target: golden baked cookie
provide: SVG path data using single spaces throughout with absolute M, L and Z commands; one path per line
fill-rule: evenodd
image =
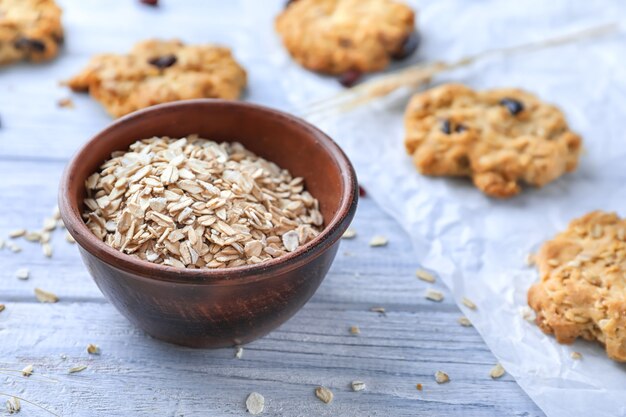
M 63 41 L 63 29 L 61 23 L 61 10 L 53 0 L 0 0 L 0 65 L 23 60 L 38 62 L 49 60 L 56 56 Z
M 188 99 L 207 98 L 238 99 L 247 83 L 247 73 L 235 60 L 227 48 L 210 45 L 186 45 L 179 41 L 146 40 L 137 44 L 128 55 L 106 54 L 95 56 L 83 71 L 66 82 L 73 91 L 88 91 L 92 97 L 101 103 L 112 116 L 118 117 L 143 108 L 162 103 Z
M 417 38 L 415 32 L 414 13 L 411 8 L 401 2 L 390 0 L 298 0 L 290 2 L 283 12 L 276 18 L 275 26 L 285 46 L 294 59 L 307 69 L 328 74 L 342 74 L 349 71 L 368 72 L 378 71 L 386 68 L 394 57 L 401 59 L 412 52 L 417 46 Z
M 544 103 L 530 93 L 517 89 L 496 89 L 479 92 L 459 84 L 446 84 L 416 95 L 410 101 L 405 114 L 405 146 L 419 172 L 426 175 L 471 177 L 475 185 L 482 191 L 490 196 L 504 198 L 519 194 L 522 183 L 540 187 L 575 169 L 581 149 L 581 138 L 569 129 L 563 113 L 554 106 Z
M 596 340 L 605 346 L 609 357 L 618 361 L 626 362 L 626 219 L 622 220 L 614 213 L 595 211 L 571 222 L 566 230 L 544 244 L 537 255 L 536 260 L 541 280 L 530 288 L 528 295 L 528 303 L 537 314 L 536 322 L 544 332 L 555 335 L 558 342 L 569 344 L 579 337 L 592 341 Z

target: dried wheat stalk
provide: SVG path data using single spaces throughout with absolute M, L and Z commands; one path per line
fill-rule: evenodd
M 433 77 L 444 72 L 468 66 L 480 60 L 492 57 L 500 57 L 525 52 L 530 52 L 609 34 L 614 33 L 619 29 L 619 23 L 609 23 L 564 35 L 535 42 L 527 43 L 511 47 L 492 49 L 451 62 L 438 61 L 424 64 L 415 65 L 380 77 L 339 93 L 333 96 L 312 103 L 306 106 L 303 116 L 306 118 L 328 114 L 346 112 L 385 96 L 401 88 L 417 89 L 429 83 Z

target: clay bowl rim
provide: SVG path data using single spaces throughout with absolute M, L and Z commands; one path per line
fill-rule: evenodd
M 149 280 L 187 284 L 216 285 L 233 285 L 262 280 L 271 276 L 275 272 L 285 273 L 312 261 L 338 241 L 355 213 L 358 200 L 358 183 L 354 168 L 342 149 L 326 134 L 310 123 L 294 115 L 272 108 L 252 103 L 217 99 L 195 99 L 162 104 L 139 110 L 114 121 L 81 146 L 68 163 L 61 178 L 59 194 L 59 207 L 62 218 L 68 231 L 80 247 L 99 260 L 115 268 L 127 271 Z M 305 134 L 313 137 L 331 157 L 340 173 L 343 191 L 340 197 L 339 207 L 330 221 L 326 220 L 321 233 L 308 243 L 285 255 L 259 264 L 217 269 L 186 269 L 156 264 L 136 258 L 112 248 L 96 238 L 86 225 L 81 216 L 80 201 L 73 205 L 69 196 L 69 186 L 71 181 L 79 181 L 82 185 L 86 178 L 74 179 L 76 172 L 84 156 L 94 144 L 111 135 L 122 126 L 135 120 L 157 114 L 162 114 L 178 108 L 199 105 L 211 107 L 229 106 L 248 109 L 295 124 Z M 102 155 L 101 162 L 110 158 L 110 154 Z

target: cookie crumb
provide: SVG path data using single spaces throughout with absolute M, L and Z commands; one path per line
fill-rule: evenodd
M 57 106 L 61 108 L 65 108 L 72 109 L 75 107 L 74 102 L 70 99 L 72 98 L 62 98 L 64 99 L 59 99 L 57 102 Z
M 416 389 L 419 391 L 422 391 L 423 389 L 423 385 L 421 383 L 417 383 L 416 385 Z
M 95 344 L 88 344 L 86 349 L 89 354 L 97 355 L 100 354 L 100 347 Z
M 386 311 L 384 307 L 374 307 L 370 308 L 371 313 L 372 312 L 375 312 L 380 314 L 382 315 L 386 315 Z
M 535 263 L 535 255 L 532 253 L 528 253 L 526 256 L 525 261 L 527 266 L 533 266 Z
M 372 247 L 379 247 L 386 246 L 388 243 L 388 239 L 384 236 L 380 235 L 376 235 L 370 240 L 369 245 Z
M 7 307 L 3 304 L 0 304 L 0 312 L 4 311 L 6 308 Z
M 438 384 L 442 384 L 447 383 L 450 381 L 448 374 L 442 371 L 436 371 L 435 374 L 435 380 Z
M 490 377 L 493 379 L 497 379 L 503 376 L 506 372 L 502 365 L 498 363 L 491 369 L 490 373 Z
M 435 278 L 432 274 L 427 271 L 423 269 L 418 269 L 416 272 L 416 276 L 421 280 L 426 282 L 433 283 L 435 282 Z
M 582 359 L 582 355 L 581 353 L 576 351 L 572 351 L 570 354 L 570 357 L 575 360 L 579 360 Z
M 425 296 L 426 299 L 437 302 L 441 302 L 444 298 L 443 294 L 439 291 L 431 289 L 427 289 Z
M 334 395 L 334 394 L 327 388 L 323 386 L 318 386 L 315 390 L 315 394 L 318 399 L 327 404 L 328 404 L 333 401 Z
M 473 310 L 476 310 L 477 307 L 475 303 L 469 299 L 465 297 L 463 297 L 462 300 L 463 305 Z
M 264 410 L 265 401 L 264 396 L 256 392 L 251 392 L 246 400 L 246 406 L 247 410 L 250 414 L 255 415 L 261 414 Z
M 342 238 L 345 239 L 351 239 L 355 238 L 357 233 L 356 230 L 350 227 L 343 233 Z
M 362 391 L 366 389 L 366 385 L 364 382 L 360 381 L 352 381 L 351 383 L 351 387 L 354 392 Z
M 360 333 L 360 328 L 357 326 L 351 326 L 349 329 L 350 333 L 353 335 L 359 335 Z

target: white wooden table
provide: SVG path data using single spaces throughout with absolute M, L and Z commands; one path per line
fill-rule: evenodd
M 543 415 L 508 375 L 496 381 L 488 377 L 495 360 L 475 330 L 456 323 L 461 313 L 449 298 L 438 304 L 423 297 L 427 284 L 415 278 L 416 265 L 409 240 L 398 226 L 368 198 L 363 198 L 353 226 L 359 234 L 354 240 L 344 241 L 333 267 L 316 295 L 294 318 L 270 335 L 245 347 L 242 359 L 234 358 L 234 349 L 194 350 L 156 342 L 129 324 L 103 297 L 84 268 L 76 248 L 65 241 L 63 229 L 53 233 L 53 258 L 45 258 L 39 245 L 19 239 L 12 241 L 24 249 L 19 253 L 0 249 L 0 302 L 7 306 L 0 314 L 0 393 L 20 396 L 63 416 L 127 415 L 152 416 L 209 416 L 246 415 L 244 400 L 254 390 L 266 396 L 266 416 L 536 416 Z M 252 45 L 259 40 L 252 34 L 243 35 L 250 22 L 237 13 L 251 7 L 253 0 L 234 2 L 224 11 L 223 1 L 171 1 L 154 11 L 129 0 L 124 2 L 60 0 L 66 11 L 67 46 L 63 56 L 47 66 L 18 65 L 0 71 L 0 238 L 19 227 L 38 231 L 55 206 L 58 179 L 66 162 L 80 144 L 111 121 L 97 105 L 86 97 L 75 96 L 76 109 L 58 109 L 56 101 L 70 94 L 56 83 L 80 68 L 94 51 L 127 50 L 135 40 L 152 36 L 181 36 L 190 41 L 216 40 L 232 45 Z M 240 58 L 251 71 L 252 86 L 271 72 L 271 63 L 262 59 L 263 49 L 277 46 L 260 40 L 257 54 L 243 54 Z M 286 108 L 284 86 L 259 95 L 253 86 L 248 99 Z M 39 304 L 32 293 L 35 286 L 55 293 L 61 298 L 57 304 Z M 317 385 L 327 386 L 336 394 L 333 402 L 326 406 L 312 393 Z M 369 248 L 368 241 L 375 234 L 386 235 L 390 242 L 386 248 Z M 22 401 L 22 416 L 50 415 Z M 451 383 L 438 385 L 432 376 L 438 369 L 450 374 Z M 368 385 L 365 391 L 352 393 L 349 382 L 360 379 Z M 28 379 L 13 371 L 33 363 L 34 375 Z M 30 270 L 29 280 L 18 280 L 14 273 L 24 266 Z M 85 348 L 90 342 L 101 346 L 101 355 L 89 355 Z M 87 365 L 83 372 L 69 375 L 69 367 Z M 380 305 L 386 309 L 385 315 L 369 311 Z M 350 335 L 349 327 L 359 326 L 361 335 Z M 269 31 L 273 11 L 266 12 Z M 434 287 L 447 293 L 438 283 Z

